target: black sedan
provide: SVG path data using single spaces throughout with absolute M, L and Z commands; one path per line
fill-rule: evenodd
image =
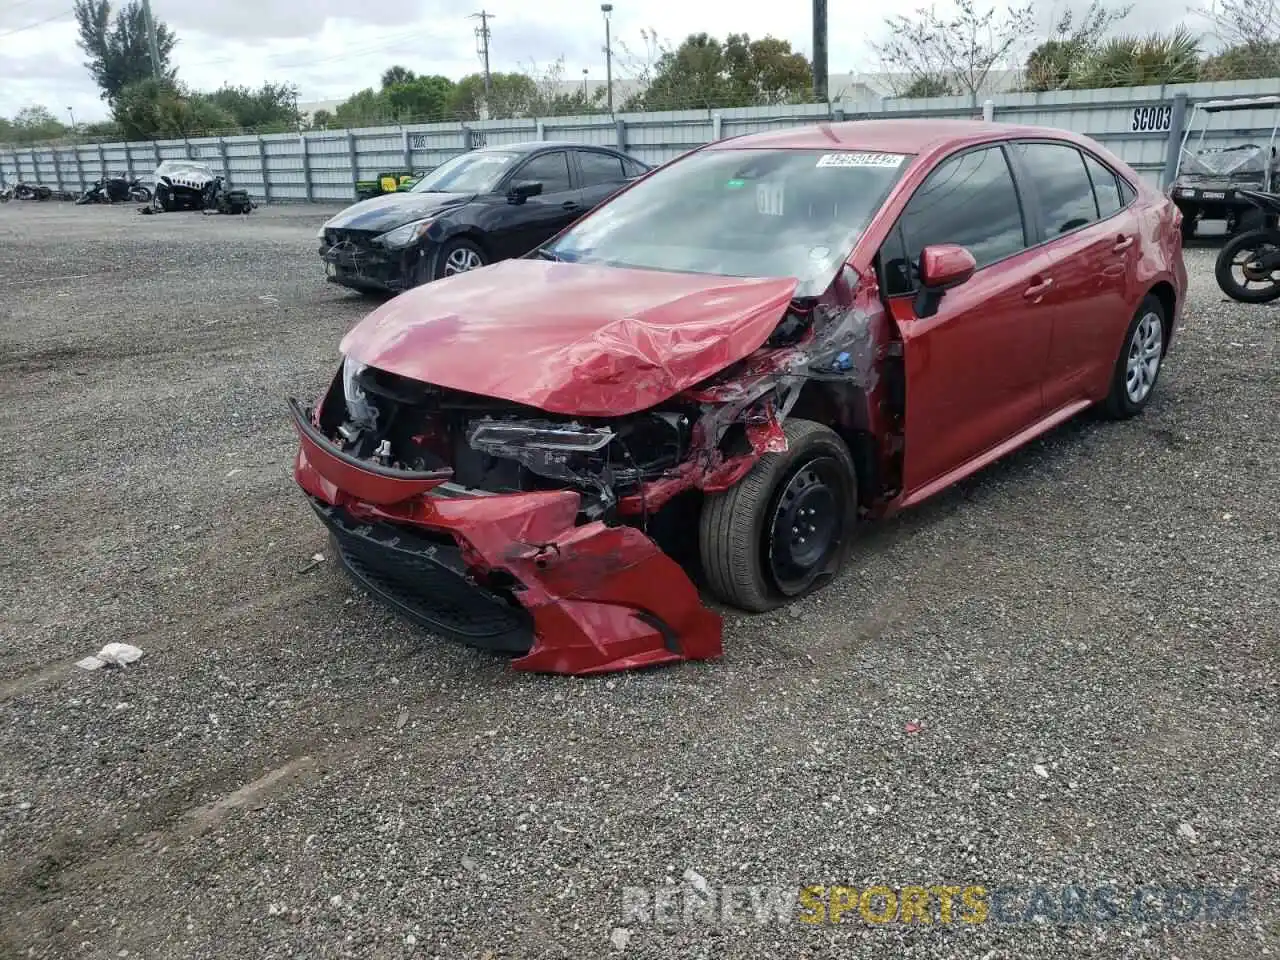
M 455 156 L 429 173 L 409 191 L 386 194 L 354 204 L 327 221 L 318 233 L 328 280 L 353 289 L 396 292 L 500 260 L 521 256 L 533 250 L 649 168 L 634 158 L 611 148 L 561 142 L 538 141 L 477 150 Z

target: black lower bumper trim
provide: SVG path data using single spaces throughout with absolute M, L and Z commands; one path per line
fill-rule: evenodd
M 534 639 L 532 616 L 511 596 L 475 583 L 467 576 L 458 547 L 447 536 L 436 539 L 410 529 L 385 523 L 369 523 L 353 519 L 347 512 L 312 498 L 312 505 L 329 530 L 343 568 L 362 587 L 412 621 L 449 639 L 494 651 L 522 654 L 531 650 Z

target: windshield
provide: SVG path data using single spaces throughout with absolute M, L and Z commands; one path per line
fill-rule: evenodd
M 637 183 L 568 230 L 545 250 L 562 261 L 732 276 L 794 276 L 799 282 L 797 296 L 816 296 L 826 289 L 868 222 L 906 165 L 902 154 L 774 149 L 700 150 Z
M 492 192 L 500 180 L 511 168 L 518 154 L 494 151 L 484 151 L 457 155 L 426 174 L 409 192 L 483 193 Z

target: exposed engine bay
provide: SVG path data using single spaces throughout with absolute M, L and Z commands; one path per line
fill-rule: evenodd
M 348 360 L 344 363 L 341 394 L 325 402 L 320 427 L 335 445 L 348 455 L 380 466 L 415 472 L 452 469 L 454 483 L 473 492 L 500 494 L 575 487 L 583 493 L 583 521 L 607 518 L 624 496 L 638 492 L 644 482 L 657 479 L 682 463 L 689 453 L 697 411 L 695 405 L 673 403 L 669 409 L 655 410 L 606 421 L 554 416 L 532 408 L 413 381 Z

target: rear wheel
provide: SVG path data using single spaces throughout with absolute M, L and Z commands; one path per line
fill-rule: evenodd
M 1139 413 L 1147 404 L 1155 387 L 1163 362 L 1165 343 L 1165 310 L 1158 298 L 1149 294 L 1141 303 L 1127 330 L 1124 343 L 1116 362 L 1110 391 L 1103 405 L 1103 412 L 1112 419 L 1126 419 Z
M 857 478 L 853 459 L 844 441 L 832 430 L 816 422 L 794 419 L 784 424 L 788 451 L 763 455 L 744 479 L 728 491 L 707 497 L 701 512 L 699 538 L 702 566 L 709 588 L 723 601 L 752 612 L 766 611 L 813 591 L 837 571 L 852 537 L 857 509 Z

